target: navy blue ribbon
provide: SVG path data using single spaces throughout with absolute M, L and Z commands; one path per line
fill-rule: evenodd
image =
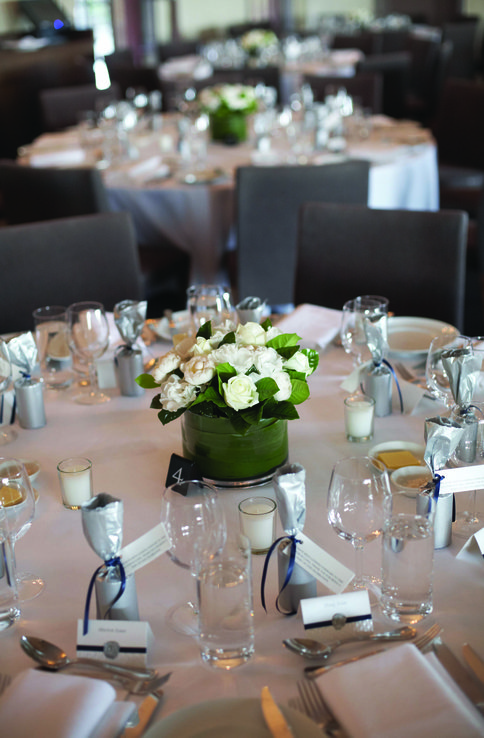
M 32 378 L 30 372 L 26 371 L 27 372 L 20 370 L 20 372 L 21 376 L 28 380 Z
M 440 490 L 440 484 L 441 482 L 444 478 L 445 477 L 436 473 L 432 480 L 434 484 L 433 497 L 434 500 L 437 501 L 439 496 Z
M 403 399 L 400 386 L 398 380 L 396 373 L 392 366 L 386 359 L 382 359 L 382 363 L 389 368 L 392 374 L 393 378 L 395 382 L 399 397 L 400 403 L 400 408 L 402 415 L 404 411 L 403 400 Z
M 90 580 L 86 600 L 83 623 L 83 635 L 86 635 L 88 631 L 89 613 L 91 597 L 97 575 L 104 566 L 109 567 L 119 566 L 121 577 L 120 587 L 116 596 L 111 603 L 104 615 L 104 619 L 106 619 L 115 603 L 120 599 L 124 592 L 126 587 L 126 575 L 125 570 L 120 558 L 117 556 L 106 561 L 96 569 Z
M 298 543 L 302 543 L 301 539 L 297 539 L 295 535 L 283 536 L 277 539 L 271 546 L 267 553 L 264 564 L 261 582 L 261 602 L 264 609 L 267 613 L 265 598 L 265 585 L 269 563 L 269 561 L 273 552 L 279 543 L 283 541 L 289 541 L 291 545 L 290 557 L 285 579 L 283 584 L 276 599 L 276 608 L 281 614 L 288 615 L 294 615 L 297 611 L 284 612 L 279 605 L 279 599 L 283 591 L 289 583 L 294 568 L 296 555 L 296 547 Z

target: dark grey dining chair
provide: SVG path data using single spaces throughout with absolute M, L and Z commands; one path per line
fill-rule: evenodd
M 389 309 L 399 316 L 419 316 L 448 322 L 463 331 L 466 269 L 466 253 L 468 214 L 458 211 L 440 211 L 378 210 L 356 205 L 308 202 L 301 207 L 299 226 L 297 263 L 294 298 L 295 304 L 310 303 L 340 309 L 346 301 L 360 294 L 372 294 L 385 295 L 389 300 Z
M 131 217 L 128 213 L 105 213 L 11 226 L 0 227 L 0 272 L 3 276 L 0 297 L 0 333 L 33 329 L 33 309 L 48 305 L 68 305 L 76 301 L 95 300 L 102 302 L 107 310 L 112 310 L 116 303 L 124 299 L 142 299 L 143 295 L 137 245 Z
M 293 301 L 296 260 L 298 216 L 300 206 L 307 201 L 343 202 L 367 204 L 368 194 L 369 163 L 364 161 L 350 161 L 320 166 L 242 167 L 237 170 L 236 185 L 237 225 L 236 270 L 235 278 L 238 300 L 253 295 L 267 300 L 271 306 L 284 305 Z
M 45 132 L 60 131 L 79 122 L 79 117 L 83 112 L 92 111 L 99 113 L 109 104 L 119 100 L 121 96 L 121 89 L 117 83 L 113 82 L 109 88 L 100 90 L 94 85 L 75 85 L 67 87 L 63 87 L 44 89 L 39 92 L 39 100 L 44 130 Z
M 383 81 L 382 75 L 377 73 L 362 73 L 346 78 L 335 76 L 305 75 L 304 80 L 306 84 L 309 84 L 313 92 L 314 99 L 319 102 L 324 102 L 327 95 L 332 94 L 340 88 L 344 88 L 350 96 L 364 108 L 368 109 L 374 114 L 382 113 L 382 103 Z

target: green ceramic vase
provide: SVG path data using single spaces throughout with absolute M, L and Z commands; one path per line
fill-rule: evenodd
M 219 141 L 230 144 L 234 144 L 242 142 L 247 139 L 247 117 L 244 113 L 236 112 L 222 115 L 214 115 L 210 116 L 210 120 L 211 136 L 214 141 Z
M 237 433 L 227 418 L 209 418 L 187 411 L 182 416 L 182 441 L 184 457 L 196 462 L 203 477 L 221 483 L 225 486 L 241 486 L 269 479 L 279 466 L 286 462 L 288 454 L 287 420 L 264 420 L 244 434 Z

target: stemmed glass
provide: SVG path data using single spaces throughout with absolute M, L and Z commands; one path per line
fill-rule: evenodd
M 215 488 L 203 481 L 192 480 L 166 487 L 163 494 L 161 519 L 164 524 L 171 542 L 168 554 L 175 564 L 189 571 L 192 576 L 197 577 L 197 562 L 215 557 L 221 550 L 225 542 L 225 521 Z M 168 620 L 173 630 L 186 635 L 194 635 L 198 634 L 197 606 L 192 601 L 173 607 L 168 614 Z
M 329 486 L 327 503 L 328 519 L 338 536 L 351 542 L 355 550 L 356 572 L 352 585 L 352 589 L 359 590 L 377 582 L 377 578 L 363 576 L 363 552 L 365 544 L 382 534 L 384 519 L 384 501 L 391 494 L 387 472 L 377 460 L 369 457 L 351 457 L 340 460 L 333 468 Z
M 0 418 L 4 418 L 5 411 L 4 407 L 5 403 L 4 393 L 8 390 L 12 379 L 12 374 L 10 357 L 7 343 L 0 337 L 0 391 L 1 397 L 0 414 Z M 0 445 L 4 445 L 9 443 L 17 438 L 17 433 L 14 429 L 7 425 L 0 428 Z
M 196 331 L 206 322 L 211 321 L 213 326 L 221 324 L 233 317 L 233 311 L 230 293 L 226 288 L 219 285 L 200 284 L 190 286 L 187 291 L 187 305 L 190 315 L 191 320 Z
M 384 316 L 387 312 L 388 301 L 384 298 L 369 295 L 371 296 L 361 296 L 346 302 L 343 307 L 342 314 L 342 321 L 340 329 L 340 334 L 343 347 L 345 352 L 353 356 L 353 365 L 355 369 L 361 365 L 363 353 L 367 345 L 367 340 L 365 330 L 365 319 L 379 314 Z
M 35 515 L 36 502 L 34 493 L 24 464 L 13 458 L 0 458 L 0 503 L 4 506 L 7 516 L 12 544 L 12 554 L 15 562 L 15 544 L 30 528 Z M 18 598 L 20 602 L 30 600 L 39 595 L 44 586 L 43 580 L 30 572 L 17 573 L 17 580 Z
M 97 302 L 80 302 L 69 305 L 68 312 L 69 334 L 70 349 L 87 364 L 89 377 L 89 388 L 78 395 L 73 399 L 79 404 L 92 405 L 108 402 L 111 398 L 99 390 L 95 365 L 95 360 L 101 357 L 109 346 L 109 327 L 103 304 Z
M 447 350 L 463 348 L 471 345 L 470 339 L 463 336 L 456 336 L 454 329 L 445 330 L 440 334 L 432 339 L 429 348 L 427 356 L 425 373 L 427 386 L 432 396 L 441 401 L 450 410 L 454 404 L 454 400 L 451 392 L 448 378 L 444 370 L 442 362 L 442 353 Z

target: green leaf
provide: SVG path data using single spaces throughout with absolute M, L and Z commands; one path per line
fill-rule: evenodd
M 267 419 L 282 419 L 293 420 L 299 418 L 299 414 L 293 404 L 289 401 L 277 402 L 269 399 L 265 405 L 263 411 L 263 417 Z
M 282 334 L 278 335 L 271 339 L 266 343 L 266 346 L 276 349 L 285 348 L 291 346 L 296 346 L 302 338 L 294 333 L 292 334 Z
M 159 410 L 162 409 L 162 405 L 160 399 L 160 394 L 158 394 L 152 398 L 150 406 L 151 409 L 155 409 Z
M 161 385 L 155 381 L 152 375 L 147 373 L 143 373 L 137 377 L 135 381 L 139 384 L 138 385 L 146 389 L 158 388 Z
M 298 379 L 291 378 L 292 392 L 289 401 L 295 405 L 300 404 L 308 398 L 310 393 L 309 388 L 307 382 L 302 380 Z
M 165 410 L 161 410 L 158 414 L 158 417 L 162 424 L 165 425 L 171 422 L 182 415 L 185 412 L 186 408 L 181 408 L 175 412 L 170 412 Z
M 195 405 L 205 402 L 210 402 L 214 404 L 219 407 L 223 407 L 227 404 L 225 402 L 217 390 L 213 385 L 209 385 L 204 391 L 200 393 L 190 406 L 191 408 Z
M 259 397 L 259 401 L 261 402 L 274 396 L 279 390 L 279 388 L 275 380 L 270 377 L 264 377 L 257 381 L 256 385 Z
M 226 344 L 234 344 L 236 341 L 235 331 L 234 333 L 233 331 L 226 334 L 218 346 L 222 346 Z
M 237 373 L 233 366 L 227 362 L 220 364 L 216 367 L 216 373 L 218 376 L 220 381 L 226 382 L 232 377 L 237 375 Z
M 208 322 L 203 323 L 199 328 L 196 335 L 197 339 L 199 337 L 207 339 L 211 338 L 212 334 L 212 326 L 211 321 L 206 321 Z
M 302 353 L 307 356 L 309 365 L 311 369 L 311 374 L 315 371 L 318 366 L 319 362 L 319 354 L 316 350 L 307 348 L 308 349 L 302 349 Z
M 261 325 L 264 330 L 267 331 L 271 328 L 272 328 L 272 323 L 270 319 L 268 318 L 266 318 Z
M 248 424 L 253 425 L 257 425 L 260 421 L 262 417 L 263 411 L 263 404 L 258 403 L 257 405 L 251 407 L 241 411 L 239 413 Z
M 297 345 L 293 346 L 287 347 L 285 347 L 277 349 L 276 350 L 279 355 L 285 360 L 287 361 L 288 360 L 299 350 Z

